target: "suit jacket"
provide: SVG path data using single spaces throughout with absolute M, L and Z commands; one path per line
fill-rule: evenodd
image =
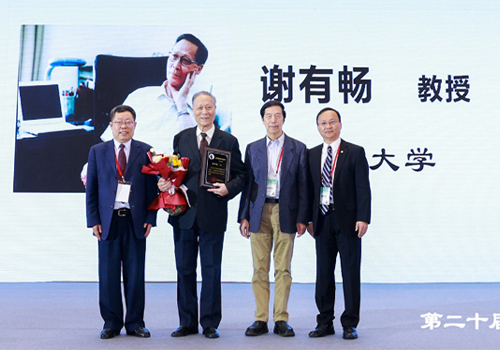
M 307 225 L 309 210 L 307 180 L 307 153 L 306 146 L 301 142 L 285 135 L 280 178 L 279 208 L 280 230 L 287 233 L 293 233 L 297 231 L 296 224 L 300 222 Z M 246 149 L 245 164 L 247 171 L 248 183 L 241 196 L 238 220 L 247 219 L 250 224 L 249 232 L 258 232 L 260 225 L 263 207 L 265 203 L 268 169 L 266 137 L 249 144 Z
M 91 227 L 98 224 L 102 225 L 101 239 L 105 241 L 108 236 L 113 213 L 117 187 L 117 170 L 113 140 L 95 145 L 90 149 L 88 162 L 87 175 L 86 198 L 87 227 Z M 150 163 L 147 154 L 151 147 L 143 142 L 132 140 L 130 152 L 126 170 L 125 178 L 127 182 L 131 183 L 131 189 L 129 200 L 135 235 L 139 239 L 144 239 L 145 229 L 144 222 L 156 226 L 156 210 L 147 210 L 157 195 L 156 177 L 141 173 L 142 166 Z
M 227 225 L 227 218 L 228 214 L 227 205 L 228 201 L 236 196 L 243 189 L 246 179 L 245 169 L 241 157 L 238 141 L 234 136 L 217 128 L 216 127 L 211 141 L 209 147 L 231 152 L 230 167 L 230 179 L 226 184 L 229 194 L 223 197 L 219 197 L 212 193 L 207 191 L 208 189 L 199 185 L 201 166 L 201 160 L 196 135 L 197 126 L 183 130 L 174 137 L 174 153 L 179 154 L 190 159 L 188 170 L 183 182 L 188 188 L 187 192 L 191 206 L 182 214 L 178 216 L 169 216 L 169 222 L 174 228 L 185 229 L 191 229 L 196 221 L 199 229 L 206 232 L 225 232 Z
M 355 223 L 359 220 L 370 224 L 371 212 L 371 194 L 369 180 L 369 169 L 364 150 L 363 148 L 354 144 L 341 140 L 340 149 L 335 170 L 333 187 L 334 205 L 336 214 L 336 218 L 339 224 L 341 234 L 348 235 L 357 235 L 355 228 Z M 316 237 L 322 233 L 318 229 L 318 220 L 321 214 L 319 205 L 320 201 L 321 173 L 321 156 L 323 144 L 313 148 L 308 151 L 309 171 L 310 181 L 309 179 L 310 190 L 312 194 L 311 211 L 311 221 L 313 222 L 314 234 Z

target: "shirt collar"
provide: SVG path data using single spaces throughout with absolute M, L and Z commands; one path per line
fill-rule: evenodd
M 168 81 L 166 79 L 161 85 L 161 89 L 160 87 L 158 97 L 164 96 L 165 98 L 169 99 L 169 98 L 166 93 L 166 85 Z
M 119 148 L 121 144 L 120 142 L 115 139 L 113 139 L 115 149 L 119 149 Z M 125 149 L 130 149 L 130 147 L 132 139 L 130 139 L 130 140 L 124 143 L 125 147 Z
M 213 135 L 215 130 L 215 126 L 213 124 L 212 126 L 209 130 L 204 133 L 206 133 L 208 138 L 211 139 L 213 138 Z M 196 129 L 196 134 L 198 138 L 202 132 L 198 125 Z
M 281 136 L 277 139 L 275 140 L 271 140 L 267 135 L 266 138 L 266 144 L 268 148 L 271 144 L 274 144 L 279 147 L 283 146 L 285 135 L 284 131 Z
M 340 145 L 341 140 L 340 136 L 338 139 L 334 141 L 330 144 L 329 144 L 325 142 L 323 144 L 323 151 L 324 153 L 327 149 L 329 145 L 330 146 L 332 147 L 332 152 L 336 152 Z

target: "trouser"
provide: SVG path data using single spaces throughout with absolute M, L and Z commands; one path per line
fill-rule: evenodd
M 341 234 L 337 220 L 335 211 L 330 211 L 325 215 L 320 218 L 318 234 L 316 238 L 317 270 L 315 300 L 319 312 L 317 319 L 317 324 L 332 324 L 334 317 L 335 289 L 335 276 L 334 272 L 338 253 L 340 253 L 341 270 L 342 274 L 344 297 L 345 310 L 341 316 L 341 323 L 343 327 L 357 327 L 359 322 L 360 302 L 360 276 L 361 254 L 361 239 L 355 236 Z
M 224 233 L 208 232 L 199 230 L 196 223 L 192 230 L 174 229 L 175 258 L 177 271 L 177 297 L 180 325 L 194 329 L 198 329 L 197 275 L 196 271 L 198 252 L 200 252 L 202 283 L 200 299 L 200 324 L 203 329 L 210 327 L 218 328 L 222 317 L 221 292 L 221 268 Z
M 269 317 L 270 282 L 269 284 L 270 258 L 274 243 L 274 252 L 273 256 L 275 271 L 275 293 L 273 313 L 273 321 L 288 321 L 289 315 L 287 311 L 287 307 L 292 279 L 291 274 L 291 262 L 293 250 L 295 234 L 285 233 L 280 230 L 279 219 L 279 204 L 266 203 L 263 208 L 261 221 L 259 232 L 251 233 L 251 242 L 254 271 L 252 283 L 256 303 L 255 320 L 267 322 Z
M 113 216 L 109 234 L 106 240 L 99 241 L 98 245 L 99 265 L 99 302 L 101 315 L 104 320 L 104 328 L 111 328 L 118 331 L 124 326 L 124 317 L 121 288 L 121 275 L 123 269 L 123 284 L 126 308 L 125 328 L 130 331 L 140 327 L 144 327 L 145 286 L 144 282 L 146 239 L 137 239 L 134 233 L 132 218 L 129 210 L 127 216 L 118 216 L 116 209 Z

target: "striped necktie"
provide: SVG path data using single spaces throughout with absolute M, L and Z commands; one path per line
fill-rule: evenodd
M 331 185 L 331 181 L 332 159 L 332 150 L 331 146 L 328 146 L 327 151 L 327 155 L 322 171 L 322 186 L 325 187 L 330 187 Z M 325 215 L 328 211 L 330 206 L 326 205 L 320 205 L 322 215 Z M 332 191 L 330 191 L 330 200 L 332 196 Z

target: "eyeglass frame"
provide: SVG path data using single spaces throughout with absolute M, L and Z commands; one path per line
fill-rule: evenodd
M 115 125 L 118 125 L 120 127 L 123 125 L 127 126 L 127 127 L 131 126 L 137 122 L 135 121 L 128 120 L 124 121 L 112 121 L 111 123 Z
M 197 62 L 190 59 L 189 59 L 187 55 L 183 55 L 181 56 L 176 53 L 170 52 L 168 54 L 168 60 L 173 63 L 174 63 L 180 60 L 181 65 L 184 67 L 188 67 L 192 64 L 198 64 Z M 188 63 L 185 62 L 187 61 Z M 183 61 L 184 59 L 184 63 Z
M 327 127 L 328 126 L 332 126 L 332 127 L 336 125 L 334 124 L 340 123 L 339 121 L 335 121 L 329 120 L 331 121 L 325 121 L 321 123 L 320 123 L 317 125 L 323 128 L 323 129 Z

